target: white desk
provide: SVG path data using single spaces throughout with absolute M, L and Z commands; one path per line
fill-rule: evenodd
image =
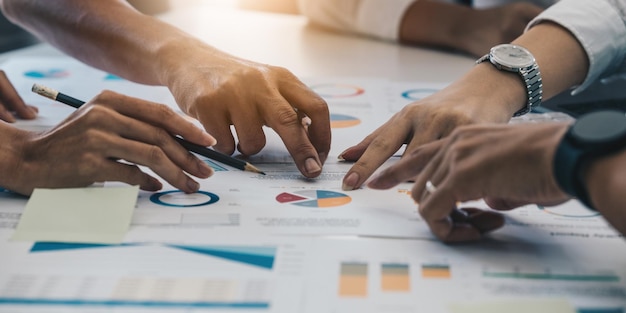
M 305 17 L 289 15 L 243 11 L 220 10 L 209 7 L 199 7 L 172 12 L 162 16 L 163 20 L 175 25 L 217 47 L 232 54 L 260 62 L 286 67 L 300 77 L 331 76 L 360 76 L 381 77 L 396 80 L 420 80 L 436 82 L 448 82 L 458 77 L 474 65 L 474 59 L 470 57 L 414 47 L 402 46 L 395 43 L 378 41 L 368 38 L 340 34 L 310 25 Z
M 416 47 L 404 46 L 395 43 L 338 33 L 309 24 L 305 17 L 300 16 L 199 6 L 173 11 L 162 15 L 161 19 L 180 28 L 185 31 L 222 50 L 244 58 L 287 68 L 300 77 L 329 76 L 339 76 L 352 77 L 356 76 L 377 77 L 407 81 L 418 80 L 437 82 L 448 82 L 460 76 L 474 65 L 474 58 L 463 55 Z M 16 55 L 41 56 L 54 56 L 62 54 L 45 43 L 39 45 L 2 54 L 0 60 Z

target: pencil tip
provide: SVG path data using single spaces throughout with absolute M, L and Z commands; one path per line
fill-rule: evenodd
M 248 163 L 245 165 L 245 169 L 262 175 L 266 175 L 266 173 L 260 170 L 254 166 Z

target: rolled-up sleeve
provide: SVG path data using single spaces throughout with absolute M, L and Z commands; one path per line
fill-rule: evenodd
M 400 24 L 405 13 L 408 8 L 415 0 L 303 0 L 299 0 L 300 11 L 313 22 L 338 30 L 365 35 L 387 40 L 397 41 L 399 37 Z
M 570 31 L 582 45 L 589 59 L 589 70 L 583 83 L 575 88 L 571 94 L 578 93 L 600 79 L 616 75 L 625 74 L 620 72 L 626 69 L 625 63 L 626 47 L 626 0 L 562 0 L 544 11 L 528 24 L 528 29 L 544 21 L 550 21 L 558 24 Z

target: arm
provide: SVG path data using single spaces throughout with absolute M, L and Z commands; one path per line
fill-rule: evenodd
M 343 159 L 356 162 L 344 179 L 343 188 L 347 190 L 357 188 L 390 156 L 406 143 L 408 153 L 421 145 L 446 136 L 458 126 L 475 123 L 507 123 L 513 113 L 522 108 L 526 100 L 525 89 L 517 74 L 500 71 L 486 62 L 476 66 L 465 75 L 441 91 L 420 101 L 410 104 L 358 144 L 345 150 L 341 155 Z M 611 0 L 589 2 L 582 0 L 563 0 L 540 15 L 529 30 L 513 42 L 527 48 L 533 53 L 542 73 L 544 100 L 566 89 L 578 85 L 578 90 L 598 79 L 602 73 L 611 73 L 623 62 L 626 51 L 626 25 L 623 11 Z
M 343 1 L 321 0 L 299 0 L 301 11 L 313 22 L 337 30 L 360 34 L 410 44 L 458 50 L 476 55 L 484 54 L 493 45 L 512 40 L 522 33 L 527 23 L 543 9 L 528 3 L 516 3 L 492 9 L 478 10 L 462 5 L 428 0 L 347 0 Z
M 417 0 L 409 7 L 402 18 L 399 31 L 399 40 L 404 43 L 458 50 L 477 56 L 483 55 L 494 45 L 511 41 L 520 35 L 528 23 L 541 12 L 542 8 L 529 3 L 522 2 L 510 4 L 490 9 L 480 10 L 461 5 L 428 0 Z
M 335 30 L 365 35 L 388 40 L 398 40 L 399 30 L 402 18 L 406 11 L 416 0 L 344 0 L 340 1 L 332 0 L 298 0 L 300 11 L 313 22 Z
M 279 134 L 303 174 L 308 177 L 315 177 L 321 173 L 321 168 L 330 148 L 330 122 L 326 103 L 288 71 L 284 69 L 241 59 L 218 50 L 194 38 L 170 25 L 136 11 L 125 2 L 117 0 L 95 1 L 69 0 L 46 1 L 36 0 L 2 0 L 2 8 L 9 18 L 23 26 L 67 53 L 91 65 L 139 83 L 167 86 L 183 111 L 199 120 L 207 130 L 217 138 L 216 149 L 229 154 L 234 152 L 236 146 L 243 155 L 251 155 L 259 152 L 266 145 L 262 126 L 267 125 Z M 298 113 L 307 115 L 313 121 L 308 130 L 303 127 Z M 230 129 L 231 124 L 235 126 L 239 140 L 236 144 Z
M 4 144 L 0 154 L 0 186 L 22 194 L 31 194 L 34 188 L 57 188 L 86 186 L 100 181 L 119 181 L 140 186 L 143 190 L 155 191 L 163 187 L 158 180 L 140 170 L 136 164 L 147 166 L 175 187 L 189 193 L 196 192 L 200 186 L 185 173 L 202 178 L 208 178 L 213 172 L 210 167 L 187 151 L 172 138 L 170 134 L 176 134 L 203 145 L 211 145 L 216 142 L 213 138 L 164 105 L 124 96 L 111 92 L 103 92 L 78 110 L 53 129 L 43 133 L 34 133 L 16 129 L 5 123 L 0 122 L 0 139 Z M 117 162 L 121 159 L 134 163 Z

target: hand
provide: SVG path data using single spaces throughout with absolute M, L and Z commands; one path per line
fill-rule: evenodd
M 447 138 L 432 143 L 414 151 L 386 170 L 367 185 L 374 189 L 386 189 L 415 176 L 415 182 L 411 195 L 419 204 L 419 211 L 435 235 L 443 241 L 454 242 L 479 239 L 485 233 L 501 227 L 504 222 L 502 217 L 495 212 L 476 209 L 458 209 L 456 203 L 484 198 L 487 204 L 495 210 L 510 210 L 526 204 L 554 205 L 567 201 L 570 197 L 562 191 L 553 177 L 553 160 L 557 145 L 567 130 L 568 125 L 563 123 L 546 123 L 509 126 L 503 125 L 477 125 L 460 127 Z M 431 182 L 435 190 L 427 190 L 426 183 Z
M 319 175 L 330 148 L 331 133 L 328 107 L 324 101 L 286 69 L 251 62 L 224 55 L 216 57 L 215 63 L 207 64 L 206 60 L 209 52 L 201 52 L 186 54 L 184 65 L 178 64 L 170 74 L 167 84 L 182 110 L 198 119 L 209 133 L 215 136 L 218 142 L 214 149 L 231 155 L 235 149 L 235 141 L 229 125 L 234 125 L 238 139 L 237 150 L 247 156 L 258 153 L 265 146 L 266 140 L 262 126 L 269 126 L 278 133 L 302 174 L 307 177 L 315 177 Z M 306 116 L 312 121 L 308 129 L 304 127 L 301 119 Z M 218 53 L 211 49 L 212 54 Z
M 0 70 L 0 120 L 12 123 L 16 121 L 14 115 L 20 118 L 25 119 L 32 119 L 36 118 L 38 111 L 37 107 L 26 105 L 9 80 L 4 71 Z
M 215 139 L 192 124 L 166 106 L 106 91 L 87 103 L 52 130 L 40 134 L 27 132 L 15 133 L 9 142 L 13 143 L 12 151 L 18 152 L 15 158 L 15 177 L 23 177 L 9 186 L 4 186 L 16 192 L 30 194 L 36 187 L 49 188 L 74 187 L 86 186 L 95 182 L 108 181 L 119 181 L 134 185 L 139 185 L 143 190 L 154 191 L 159 190 L 162 186 L 158 180 L 142 171 L 135 164 L 144 165 L 148 167 L 175 187 L 189 193 L 197 191 L 199 187 L 198 183 L 191 179 L 185 172 L 200 178 L 208 178 L 213 172 L 210 167 L 187 151 L 173 139 L 171 135 L 179 135 L 190 141 L 203 146 L 209 146 L 215 144 Z
M 515 74 L 503 74 L 489 65 L 479 65 L 474 68 L 475 77 L 483 77 L 483 80 L 465 78 L 434 94 L 417 102 L 411 103 L 395 114 L 392 118 L 355 146 L 349 148 L 340 154 L 340 158 L 349 161 L 357 161 L 344 177 L 342 189 L 351 190 L 359 188 L 374 172 L 381 165 L 400 148 L 403 144 L 407 144 L 405 154 L 410 154 L 422 145 L 439 139 L 448 135 L 458 126 L 476 123 L 504 123 L 508 121 L 519 105 L 504 105 L 510 102 L 515 103 L 505 97 L 514 95 L 515 87 L 519 88 L 519 95 L 523 96 L 523 90 Z M 501 88 L 507 92 L 502 95 L 497 95 L 491 88 L 488 79 L 511 80 L 511 89 Z M 501 76 L 494 75 L 490 76 L 488 71 L 494 71 Z
M 473 10 L 473 14 L 467 14 L 467 19 L 464 24 L 462 35 L 457 38 L 461 49 L 477 57 L 488 53 L 490 48 L 499 44 L 511 42 L 522 34 L 525 28 L 530 21 L 544 10 L 540 7 L 530 3 L 520 2 L 482 10 Z

